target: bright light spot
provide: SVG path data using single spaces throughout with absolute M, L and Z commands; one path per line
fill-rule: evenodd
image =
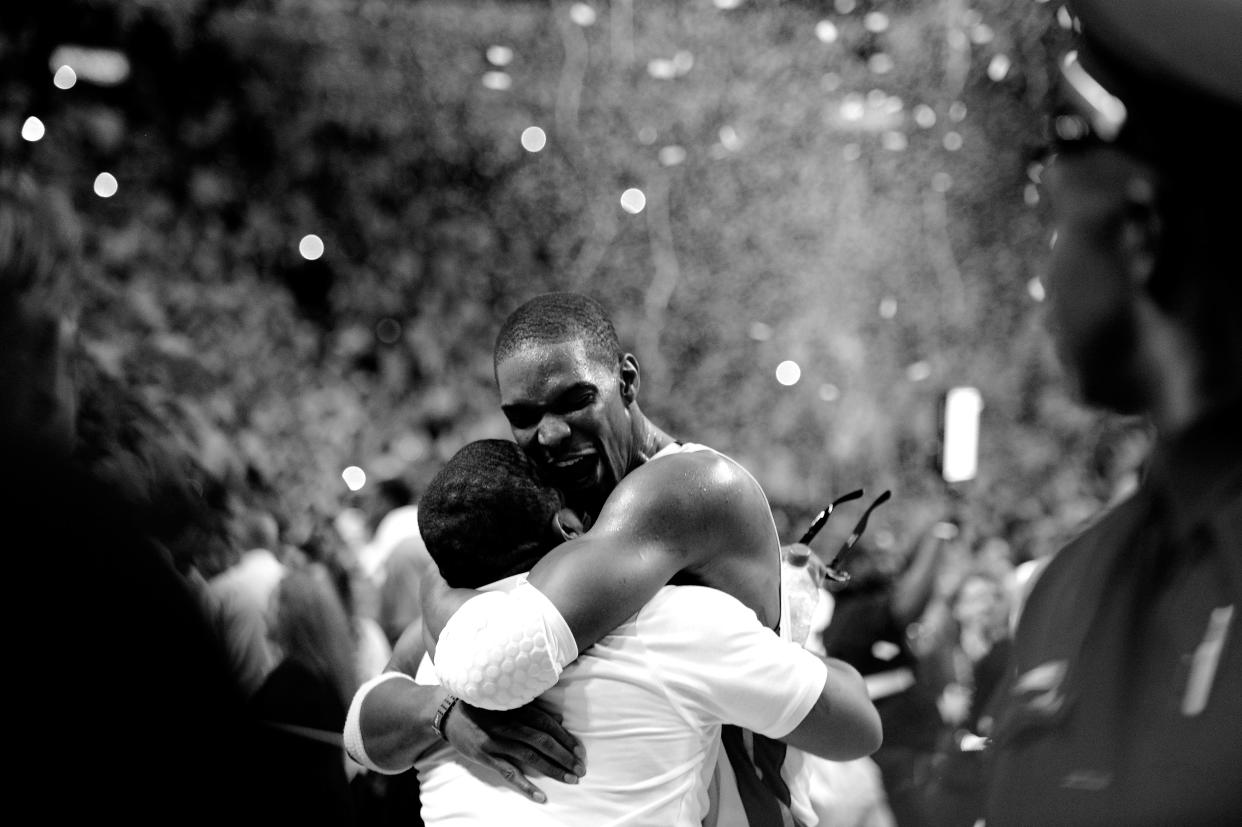
M 918 126 L 924 129 L 928 129 L 935 125 L 937 118 L 933 108 L 925 104 L 920 104 L 915 107 L 913 112 L 915 121 Z
M 1034 301 L 1041 302 L 1045 300 L 1046 296 L 1046 292 L 1041 280 L 1037 275 L 1031 279 L 1027 285 L 1027 292 Z
M 499 45 L 493 45 L 488 48 L 486 52 L 487 59 L 493 66 L 502 67 L 509 65 L 512 61 L 514 57 L 514 52 L 510 47 Z
M 797 363 L 791 360 L 785 360 L 778 365 L 775 372 L 777 381 L 784 386 L 793 386 L 801 379 L 801 368 Z
M 970 37 L 973 42 L 978 45 L 984 45 L 991 42 L 994 38 L 994 31 L 988 25 L 980 23 L 971 28 Z
M 906 136 L 903 132 L 893 130 L 884 132 L 881 139 L 883 147 L 890 151 L 904 151 L 908 146 L 908 140 Z
M 947 173 L 942 171 L 934 174 L 931 181 L 932 187 L 935 191 L 942 193 L 948 192 L 952 187 L 952 177 Z
M 640 142 L 645 145 L 650 145 L 654 144 L 658 137 L 657 131 L 654 127 L 648 126 L 644 126 L 639 129 L 637 136 Z
M 537 126 L 530 126 L 523 130 L 520 140 L 523 148 L 529 152 L 535 153 L 540 151 L 545 148 L 547 141 L 547 137 L 545 131 L 541 128 Z
M 848 162 L 857 161 L 861 156 L 861 148 L 859 144 L 851 142 L 845 145 L 843 149 L 843 158 Z
M 1039 162 L 1034 162 L 1028 165 L 1027 172 L 1028 179 L 1033 183 L 1038 184 L 1041 182 L 1044 165 Z
M 109 198 L 116 194 L 118 190 L 118 183 L 116 178 L 110 173 L 106 172 L 102 172 L 95 178 L 93 188 L 96 195 L 103 198 Z
M 904 103 L 900 97 L 896 96 L 891 96 L 886 99 L 883 105 L 884 112 L 890 115 L 898 114 L 903 111 Z
M 849 14 L 856 8 L 856 4 L 855 0 L 834 0 L 834 7 L 837 12 L 841 14 Z
M 376 337 L 382 342 L 386 344 L 395 344 L 401 336 L 402 330 L 401 324 L 395 319 L 391 318 L 384 318 L 379 321 L 376 326 Z
M 742 140 L 734 128 L 726 125 L 719 130 L 718 134 L 720 142 L 724 147 L 730 151 L 736 151 L 740 149 L 742 145 Z
M 943 144 L 946 150 L 953 151 L 957 151 L 961 149 L 963 144 L 963 139 L 960 133 L 953 131 L 945 133 L 943 140 Z
M 1049 240 L 1049 245 L 1050 249 L 1055 249 L 1058 239 L 1058 234 L 1055 229 L 1051 234 Z
M 838 37 L 838 30 L 834 23 L 828 20 L 820 20 L 815 27 L 815 35 L 817 39 L 824 43 L 832 43 L 836 41 Z
M 897 301 L 895 297 L 888 296 L 882 299 L 880 303 L 878 311 L 880 316 L 885 319 L 893 319 L 897 312 Z
M 979 432 L 979 420 L 983 405 L 981 395 L 975 387 L 957 387 L 949 390 L 944 401 L 944 427 L 942 449 L 942 476 L 948 482 L 959 482 L 972 479 L 977 471 Z
M 678 73 L 675 65 L 673 61 L 665 58 L 658 58 L 650 61 L 647 66 L 648 74 L 657 79 L 666 80 L 675 78 Z
M 906 370 L 907 378 L 911 381 L 916 382 L 920 382 L 925 380 L 931 376 L 931 367 L 928 362 L 921 360 L 909 365 Z
M 1036 206 L 1040 200 L 1039 188 L 1033 183 L 1028 183 L 1024 188 L 1024 201 L 1027 206 L 1032 207 Z
M 694 61 L 693 53 L 683 50 L 677 52 L 674 56 L 672 61 L 675 71 L 680 75 L 684 75 L 693 69 Z
M 881 52 L 877 52 L 870 57 L 868 61 L 868 66 L 871 71 L 876 74 L 885 74 L 891 71 L 894 67 L 894 61 L 888 54 Z
M 572 22 L 582 27 L 588 27 L 592 25 L 596 22 L 596 13 L 592 6 L 585 3 L 579 2 L 573 4 L 570 9 L 570 17 Z
M 826 92 L 832 92 L 839 88 L 841 84 L 841 78 L 836 72 L 827 72 L 821 78 L 821 89 Z
M 987 73 L 990 79 L 995 82 L 999 82 L 1005 78 L 1008 74 L 1012 64 L 1010 58 L 1004 54 L 995 54 L 990 62 L 987 69 Z
M 873 33 L 881 33 L 888 29 L 890 22 L 888 16 L 881 12 L 872 11 L 865 15 L 864 20 L 864 25 L 867 30 Z
M 34 116 L 29 116 L 23 124 L 21 131 L 21 137 L 27 141 L 34 142 L 41 140 L 44 136 L 46 131 L 43 122 L 38 118 Z
M 315 234 L 307 234 L 301 238 L 298 249 L 300 254 L 307 260 L 313 261 L 318 259 L 325 253 L 325 245 L 321 238 Z
M 865 113 L 865 106 L 861 97 L 856 94 L 849 94 L 843 101 L 840 106 L 840 114 L 842 118 L 847 121 L 857 121 L 862 119 Z
M 640 189 L 634 188 L 628 188 L 621 195 L 620 202 L 622 209 L 631 214 L 636 215 L 640 213 L 645 209 L 646 203 L 646 198 L 644 193 Z
M 956 123 L 964 120 L 967 114 L 967 106 L 961 101 L 954 101 L 950 106 L 948 112 L 950 120 Z
M 661 148 L 658 155 L 659 162 L 664 166 L 668 167 L 680 165 L 686 159 L 687 155 L 686 150 L 680 146 L 674 145 L 670 145 Z
M 840 396 L 840 389 L 834 384 L 830 383 L 826 383 L 821 385 L 818 391 L 819 398 L 826 402 L 832 402 L 837 400 Z
M 499 71 L 489 71 L 484 74 L 482 78 L 482 83 L 484 87 L 496 91 L 504 91 L 510 89 L 512 85 L 512 79 L 510 75 L 505 72 Z
M 751 324 L 749 334 L 750 338 L 756 341 L 767 341 L 771 338 L 773 331 L 770 325 L 757 321 Z
M 54 75 L 53 82 L 56 87 L 63 90 L 71 89 L 77 83 L 77 75 L 71 66 L 66 64 L 60 66 L 56 71 Z
M 888 95 L 883 89 L 875 88 L 868 91 L 866 99 L 868 105 L 874 108 L 879 108 L 884 106 L 888 100 Z
M 726 10 L 731 10 L 737 8 L 741 5 L 742 0 L 714 0 L 714 4 L 717 9 Z
M 103 86 L 113 86 L 124 82 L 130 74 L 130 62 L 124 53 L 111 49 L 93 48 L 71 45 L 61 45 L 54 50 L 49 61 L 49 67 L 59 72 L 59 66 L 71 66 L 76 77 Z
M 360 467 L 354 466 L 349 466 L 342 473 L 342 477 L 349 490 L 354 491 L 360 490 L 366 484 L 366 474 Z
M 1073 17 L 1066 6 L 1061 6 L 1057 12 L 1057 18 L 1059 23 L 1062 28 L 1068 30 L 1072 28 L 1073 24 Z

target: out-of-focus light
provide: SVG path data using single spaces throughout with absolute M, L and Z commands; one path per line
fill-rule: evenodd
M 714 5 L 717 9 L 726 10 L 730 10 L 738 8 L 741 4 L 743 0 L 714 0 Z
M 879 305 L 878 311 L 880 316 L 885 319 L 893 319 L 897 312 L 897 301 L 895 297 L 888 296 L 882 299 Z
M 833 402 L 840 398 L 840 390 L 835 384 L 829 383 L 823 383 L 818 390 L 818 395 L 821 400 L 827 402 Z
M 861 156 L 861 148 L 859 144 L 851 142 L 845 145 L 843 149 L 843 158 L 848 162 L 853 162 L 858 160 Z
M 838 30 L 834 23 L 828 20 L 820 20 L 815 27 L 815 35 L 817 39 L 824 43 L 834 43 L 838 38 Z
M 1058 233 L 1055 229 L 1051 234 L 1049 238 L 1049 245 L 1050 249 L 1055 249 L 1058 239 Z
M 943 144 L 946 150 L 955 152 L 961 149 L 963 144 L 963 139 L 960 133 L 953 131 L 945 133 L 943 140 Z
M 826 92 L 832 92 L 838 89 L 841 84 L 841 80 L 840 75 L 834 72 L 828 72 L 822 75 L 820 85 L 822 90 Z
M 494 45 L 487 48 L 486 55 L 488 62 L 497 67 L 504 67 L 508 65 L 512 62 L 514 55 L 513 50 L 509 47 L 501 45 Z
M 343 480 L 350 491 L 358 491 L 366 484 L 366 475 L 363 469 L 357 466 L 348 466 L 341 474 Z
M 483 74 L 482 81 L 483 86 L 491 90 L 498 91 L 505 91 L 511 88 L 512 84 L 512 78 L 508 73 L 501 71 L 490 71 Z
M 750 338 L 756 341 L 767 341 L 771 338 L 773 331 L 770 325 L 760 321 L 756 321 L 751 325 L 749 333 Z
M 942 193 L 948 192 L 952 187 L 953 182 L 951 175 L 942 171 L 934 174 L 931 180 L 932 188 L 936 191 Z
M 545 131 L 541 128 L 537 126 L 530 126 L 523 130 L 520 140 L 523 148 L 529 152 L 536 153 L 544 149 L 547 142 L 547 137 Z
M 1044 164 L 1040 162 L 1033 162 L 1027 166 L 1027 177 L 1032 183 L 1039 184 L 1042 178 L 1042 174 L 1044 170 Z
M 683 147 L 675 145 L 670 145 L 661 148 L 658 154 L 658 158 L 661 165 L 668 167 L 679 165 L 684 162 L 687 156 L 686 150 Z
M 77 83 L 77 74 L 70 65 L 63 64 L 55 71 L 53 82 L 56 87 L 63 90 L 71 89 Z
M 1046 298 L 1046 292 L 1041 280 L 1038 276 L 1030 279 L 1027 285 L 1027 292 L 1032 299 L 1037 302 L 1043 302 Z
M 848 121 L 857 121 L 862 119 L 865 114 L 865 105 L 863 100 L 858 94 L 850 94 L 844 99 L 840 105 L 840 115 L 843 120 Z
M 937 117 L 933 108 L 925 104 L 919 104 L 914 108 L 913 113 L 915 123 L 921 128 L 928 129 L 935 125 Z
M 596 22 L 597 16 L 594 8 L 585 3 L 577 2 L 572 5 L 569 12 L 571 21 L 582 27 L 587 27 L 591 26 Z
M 982 22 L 983 16 L 981 12 L 976 9 L 966 9 L 962 15 L 962 22 L 967 27 L 973 27 L 978 25 Z
M 793 386 L 801 379 L 801 367 L 795 362 L 791 360 L 784 360 L 777 367 L 775 373 L 777 380 L 781 385 L 788 386 Z
M 399 339 L 402 332 L 402 326 L 396 319 L 389 317 L 380 320 L 376 326 L 376 337 L 385 344 L 395 344 Z
M 313 261 L 319 259 L 325 253 L 325 246 L 323 241 L 317 234 L 307 234 L 300 239 L 298 247 L 300 254 L 307 260 Z
M 37 117 L 33 116 L 29 116 L 23 124 L 21 131 L 21 137 L 25 140 L 31 142 L 36 142 L 40 140 L 44 137 L 46 130 L 42 121 Z
M 95 177 L 93 188 L 96 195 L 103 198 L 109 198 L 116 194 L 118 190 L 118 184 L 117 180 L 111 173 L 105 172 L 101 172 Z
M 906 374 L 908 379 L 913 382 L 920 382 L 925 380 L 931 376 L 931 367 L 927 361 L 919 360 L 909 365 L 906 369 Z
M 994 82 L 1001 82 L 1008 74 L 1012 64 L 1010 58 L 1004 54 L 998 53 L 992 57 L 987 69 L 987 73 L 990 79 Z
M 952 28 L 947 33 L 946 39 L 951 50 L 956 51 L 963 51 L 968 47 L 969 42 L 968 36 L 961 30 L 957 28 Z
M 1024 188 L 1024 202 L 1027 206 L 1032 207 L 1036 206 L 1040 200 L 1040 195 L 1038 187 L 1033 183 L 1028 183 Z
M 663 80 L 674 79 L 677 75 L 677 71 L 675 65 L 672 60 L 661 58 L 657 58 L 648 62 L 647 67 L 647 71 L 650 76 L 657 79 Z
M 1063 29 L 1068 30 L 1073 27 L 1073 18 L 1067 7 L 1063 5 L 1057 10 L 1057 18 L 1058 22 Z
M 631 214 L 636 215 L 640 213 L 645 209 L 646 203 L 646 198 L 644 193 L 638 188 L 628 188 L 621 195 L 620 202 L 622 209 Z
M 972 27 L 970 33 L 970 37 L 973 42 L 978 45 L 985 45 L 994 39 L 994 32 L 990 26 L 981 23 Z
M 655 143 L 658 138 L 658 133 L 656 129 L 650 126 L 643 126 L 638 130 L 637 137 L 641 144 L 649 146 Z
M 678 75 L 685 75 L 693 69 L 694 63 L 694 57 L 692 53 L 685 50 L 676 52 L 672 60 L 674 69 Z
M 883 89 L 873 88 L 867 93 L 866 100 L 868 106 L 879 109 L 885 105 L 889 98 L 888 94 Z
M 944 400 L 944 428 L 942 438 L 942 476 L 948 482 L 961 482 L 974 478 L 977 472 L 980 414 L 984 405 L 980 393 L 975 387 L 956 387 L 949 390 Z
M 740 149 L 743 143 L 741 138 L 733 127 L 726 125 L 719 130 L 718 135 L 721 144 L 730 151 L 736 151 Z
M 964 120 L 967 114 L 967 106 L 961 101 L 955 101 L 950 104 L 948 112 L 949 119 L 953 122 L 957 123 Z
M 114 49 L 94 48 L 66 44 L 56 48 L 50 56 L 49 67 L 55 71 L 64 66 L 69 66 L 77 78 L 103 86 L 113 86 L 124 82 L 130 74 L 130 63 L 125 54 Z
M 867 30 L 873 33 L 881 33 L 889 29 L 890 21 L 887 15 L 881 12 L 874 11 L 866 14 L 864 18 L 864 25 Z
M 856 7 L 856 0 L 834 0 L 834 7 L 837 12 L 841 14 L 850 14 Z
M 904 151 L 908 146 L 908 139 L 904 133 L 896 130 L 885 131 L 881 137 L 882 144 L 886 150 L 893 151 Z
M 870 57 L 868 61 L 868 67 L 874 74 L 886 74 L 894 68 L 894 61 L 887 53 L 881 52 L 877 52 Z

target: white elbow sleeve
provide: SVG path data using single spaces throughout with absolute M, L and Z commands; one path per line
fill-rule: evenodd
M 498 710 L 515 708 L 532 700 L 556 683 L 563 667 L 577 658 L 577 644 L 563 617 L 547 597 L 529 583 L 524 582 L 511 592 L 488 592 L 472 598 L 461 606 L 441 632 L 436 648 L 435 665 L 440 682 L 448 691 L 475 707 Z
M 343 739 L 346 752 L 355 761 L 368 769 L 381 774 L 397 774 L 409 768 L 384 768 L 376 764 L 367 753 L 361 729 L 361 710 L 367 696 L 374 687 L 389 680 L 399 679 L 414 682 L 409 676 L 398 672 L 385 672 L 369 680 L 358 689 L 349 707 L 343 733 Z

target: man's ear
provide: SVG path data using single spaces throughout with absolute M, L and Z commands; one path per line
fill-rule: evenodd
M 1153 181 L 1147 175 L 1135 174 L 1127 183 L 1124 195 L 1124 208 L 1121 241 L 1125 271 L 1131 286 L 1159 302 L 1160 289 L 1154 283 L 1163 233 L 1163 224 Z
M 571 540 L 585 533 L 589 529 L 591 521 L 590 516 L 586 514 L 581 514 L 568 507 L 562 507 L 553 517 L 554 527 L 566 541 Z
M 627 405 L 636 401 L 640 383 L 640 370 L 636 359 L 631 353 L 626 353 L 621 356 L 619 366 L 621 396 Z

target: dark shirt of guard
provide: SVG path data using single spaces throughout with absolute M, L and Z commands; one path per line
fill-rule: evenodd
M 1199 424 L 1175 441 L 1157 445 L 1146 479 L 1132 498 L 1116 508 L 1055 557 L 1034 588 L 1021 619 L 1006 698 L 994 740 L 996 768 L 986 823 L 996 825 L 1242 825 L 1242 628 L 1242 427 L 1242 410 L 1233 409 Z

